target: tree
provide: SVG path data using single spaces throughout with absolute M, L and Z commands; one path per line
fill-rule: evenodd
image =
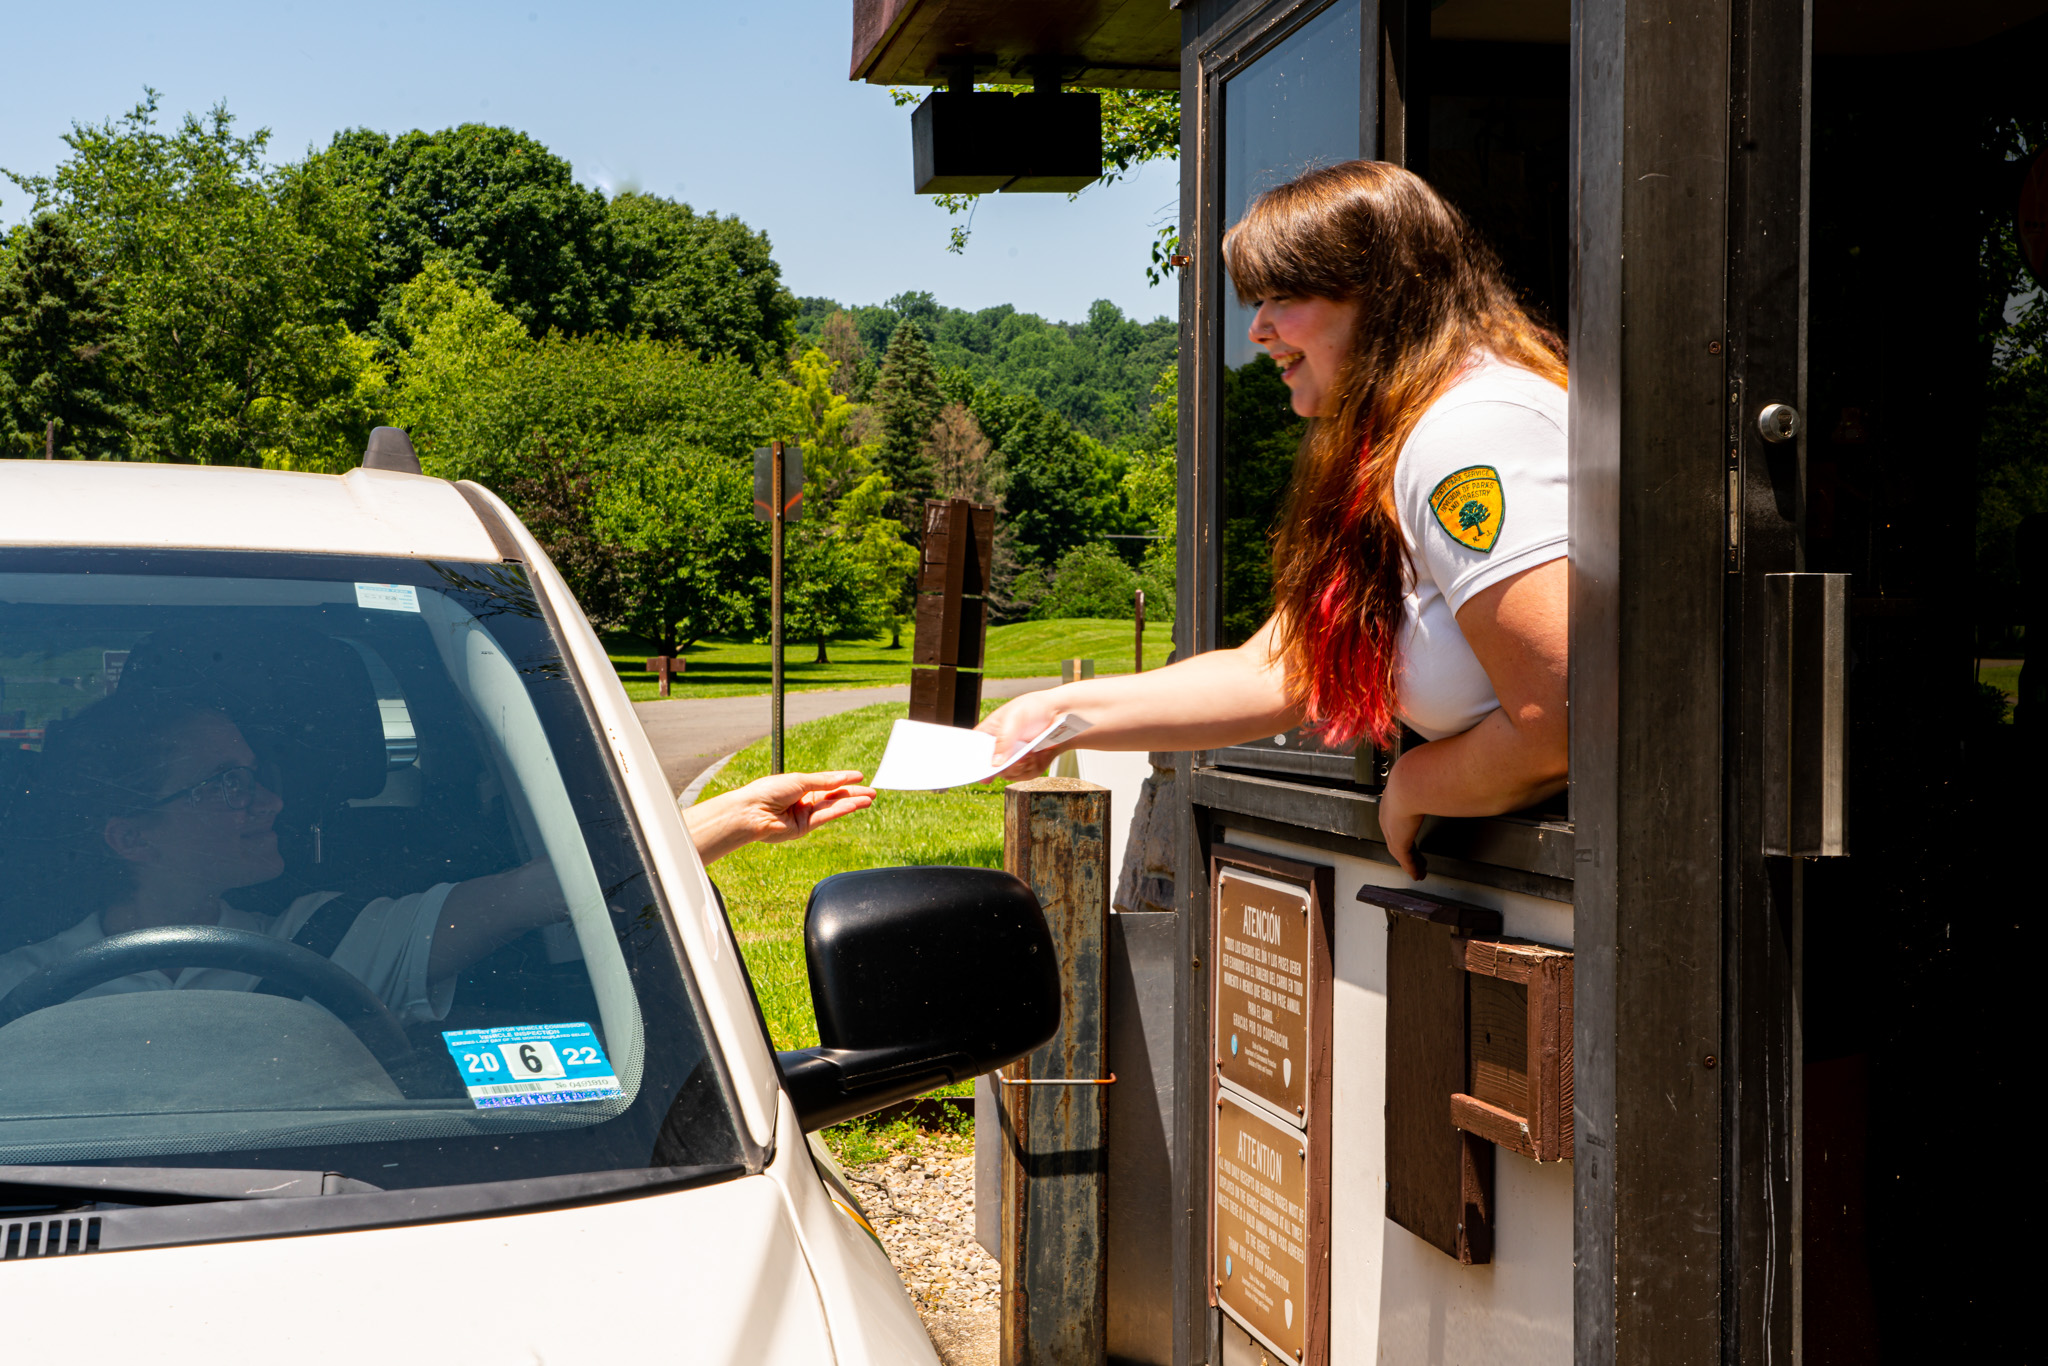
M 663 654 L 673 655 L 706 636 L 752 633 L 764 617 L 767 552 L 764 528 L 751 517 L 751 465 L 734 458 L 645 439 L 628 442 L 612 453 L 612 466 L 598 493 L 594 526 L 600 537 L 617 548 L 622 608 L 618 620 L 622 625 L 657 642 Z
M 536 338 L 555 328 L 573 334 L 625 328 L 631 305 L 619 271 L 608 205 L 602 193 L 576 184 L 570 165 L 523 132 L 480 124 L 466 124 L 432 133 L 416 130 L 393 137 L 363 128 L 343 131 L 310 164 L 355 189 L 363 203 L 372 240 L 373 271 L 351 298 L 350 321 L 356 328 L 383 331 L 397 289 L 417 276 L 431 258 L 444 257 L 464 280 L 482 287 Z
M 393 311 L 394 334 L 408 341 L 399 361 L 394 409 L 431 473 L 507 487 L 521 474 L 537 439 L 587 460 L 601 483 L 632 443 L 654 441 L 669 449 L 701 451 L 743 464 L 754 447 L 775 433 L 785 401 L 775 385 L 730 356 L 706 359 L 682 344 L 635 338 L 550 336 L 534 341 L 485 293 L 457 282 L 451 268 L 437 264 L 401 292 Z M 740 494 L 743 512 L 751 494 Z
M 57 215 L 45 213 L 12 237 L 0 278 L 0 425 L 0 450 L 15 456 L 43 455 L 47 443 L 66 459 L 104 456 L 123 444 L 125 414 L 117 398 L 112 345 L 117 333 L 116 319 L 105 301 L 103 285 L 69 227 Z
M 1143 585 L 1137 575 L 1121 556 L 1104 544 L 1099 542 L 1075 548 L 1063 556 L 1050 576 L 1048 586 L 1031 608 L 1030 620 L 1084 618 L 1133 619 L 1135 606 L 1133 593 Z
M 932 427 L 925 456 L 933 471 L 935 498 L 963 498 L 978 504 L 992 505 L 1000 498 L 1003 480 L 991 443 L 981 430 L 969 406 L 958 402 L 946 404 Z
M 915 323 L 906 316 L 893 333 L 873 397 L 882 432 L 875 462 L 896 491 L 892 512 L 913 536 L 921 525 L 923 502 L 932 490 L 932 472 L 926 447 L 943 402 L 930 353 Z
M 835 309 L 823 322 L 819 345 L 836 366 L 831 382 L 834 393 L 849 397 L 856 387 L 861 365 L 867 358 L 867 351 L 850 316 L 842 310 Z
M 789 527 L 783 578 L 785 632 L 791 638 L 816 640 L 815 663 L 829 663 L 827 644 L 830 637 L 870 633 L 879 625 L 879 605 L 865 589 L 861 564 L 851 552 L 840 527 L 808 518 Z
M 1224 369 L 1222 389 L 1224 448 L 1231 453 L 1222 491 L 1221 557 L 1226 568 L 1222 576 L 1222 634 L 1225 645 L 1239 645 L 1257 631 L 1272 611 L 1271 532 L 1283 508 L 1305 422 L 1292 412 L 1290 394 L 1275 363 L 1262 352 L 1241 367 Z
M 521 518 L 565 580 L 586 615 L 594 621 L 616 621 L 622 614 L 626 601 L 621 579 L 619 546 L 608 540 L 600 526 L 600 484 L 591 463 L 579 454 L 567 454 L 550 447 L 544 437 L 536 437 L 531 455 L 505 492 L 509 503 L 521 510 Z
M 1141 585 L 1148 594 L 1148 609 L 1171 615 L 1177 577 L 1177 364 L 1164 367 L 1154 387 L 1150 429 L 1128 452 L 1128 462 L 1122 482 L 1122 498 L 1135 524 L 1147 528 L 1152 538 L 1146 545 L 1140 569 Z
M 365 205 L 360 194 L 319 163 L 266 167 L 267 130 L 239 137 L 224 105 L 201 119 L 188 114 L 174 133 L 158 129 L 154 91 L 128 114 L 100 125 L 75 125 L 65 137 L 71 155 L 47 178 L 6 173 L 44 210 L 55 209 L 71 226 L 122 325 L 118 348 L 136 383 L 128 454 L 145 459 L 330 468 L 352 464 L 376 415 L 381 380 L 370 353 L 343 323 L 346 301 L 359 292 L 369 263 Z
M 835 518 L 858 574 L 862 595 L 869 605 L 870 622 L 887 624 L 891 630 L 893 647 L 900 646 L 900 631 L 905 615 L 906 584 L 914 587 L 920 552 L 903 538 L 898 522 L 887 512 L 892 492 L 885 477 L 874 473 L 850 490 L 835 507 Z
M 627 192 L 610 202 L 610 220 L 628 303 L 629 328 L 637 335 L 682 343 L 708 355 L 732 355 L 758 370 L 783 357 L 793 340 L 798 303 L 782 283 L 766 234 L 752 230 L 737 218 L 695 213 L 690 206 L 655 196 Z
M 1032 396 L 1007 394 L 990 386 L 975 392 L 972 405 L 978 421 L 993 442 L 1007 476 L 1001 511 L 1015 538 L 1016 555 L 1022 564 L 1052 565 L 1072 549 L 1109 534 L 1127 531 L 1129 519 L 1119 498 L 1124 457 L 1074 430 Z

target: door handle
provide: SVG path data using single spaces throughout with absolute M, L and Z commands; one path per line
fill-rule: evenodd
M 1766 620 L 1763 768 L 1763 854 L 1833 858 L 1846 855 L 1847 707 L 1849 575 L 1814 573 L 1765 574 Z

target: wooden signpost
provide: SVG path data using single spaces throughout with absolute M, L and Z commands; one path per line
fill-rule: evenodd
M 1332 1068 L 1330 1015 L 1334 935 L 1332 869 L 1221 845 L 1211 855 L 1212 948 L 1212 1091 L 1216 1117 L 1211 1133 L 1210 1236 L 1213 1303 L 1282 1360 L 1323 1365 L 1329 1358 L 1329 1121 Z
M 752 505 L 755 519 L 769 522 L 771 529 L 771 774 L 784 772 L 784 710 L 785 692 L 783 651 L 784 613 L 783 572 L 786 522 L 801 518 L 803 477 L 801 446 L 778 440 L 755 450 L 754 486 Z
M 659 683 L 659 695 L 664 698 L 670 697 L 671 691 L 671 675 L 685 673 L 686 661 L 681 656 L 658 656 L 648 658 L 645 663 L 646 672 L 657 674 Z

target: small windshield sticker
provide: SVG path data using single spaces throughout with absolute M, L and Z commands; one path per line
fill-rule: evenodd
M 416 587 L 409 584 L 378 584 L 357 582 L 354 586 L 359 609 L 404 611 L 418 613 L 420 609 Z
M 475 1105 L 480 1109 L 524 1105 L 558 1104 L 620 1097 L 624 1092 L 590 1025 L 579 1022 L 443 1032 L 443 1038 Z

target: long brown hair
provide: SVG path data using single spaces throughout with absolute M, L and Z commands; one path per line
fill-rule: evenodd
M 1329 415 L 1310 423 L 1273 545 L 1274 595 L 1289 696 L 1329 739 L 1341 744 L 1365 735 L 1386 744 L 1396 731 L 1396 651 L 1406 554 L 1392 491 L 1396 461 L 1418 418 L 1482 352 L 1565 386 L 1564 343 L 1519 304 L 1496 257 L 1454 208 L 1419 177 L 1387 162 L 1352 161 L 1310 171 L 1261 195 L 1224 238 L 1221 251 L 1238 296 L 1245 303 L 1272 296 L 1318 297 L 1359 303 L 1355 331 L 1332 387 Z

